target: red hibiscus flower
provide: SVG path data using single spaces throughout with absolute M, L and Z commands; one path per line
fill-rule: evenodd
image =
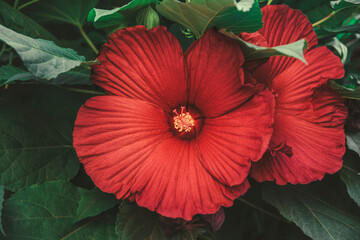
M 102 191 L 115 194 L 118 199 L 128 198 L 135 201 L 139 205 L 158 212 L 166 217 L 190 219 L 196 214 L 208 214 L 217 212 L 221 206 L 231 206 L 234 199 L 245 193 L 249 186 L 246 178 L 249 173 L 251 161 L 259 160 L 267 148 L 272 132 L 274 101 L 270 92 L 248 83 L 244 79 L 245 72 L 242 68 L 244 58 L 240 47 L 232 40 L 211 30 L 191 46 L 184 55 L 178 40 L 162 27 L 148 30 L 141 26 L 123 29 L 113 34 L 101 50 L 98 58 L 102 64 L 93 67 L 92 81 L 104 89 L 108 95 L 91 98 L 79 110 L 74 129 L 74 147 L 87 173 Z
M 253 73 L 257 81 L 264 83 L 274 92 L 276 107 L 274 125 L 274 132 L 269 147 L 263 158 L 252 166 L 251 176 L 258 181 L 275 180 L 277 184 L 296 183 L 305 184 L 323 178 L 325 173 L 333 174 L 342 167 L 342 157 L 345 151 L 345 139 L 343 126 L 347 115 L 346 109 L 340 96 L 326 85 L 329 79 L 338 79 L 343 77 L 344 73 L 343 65 L 338 57 L 325 47 L 317 47 L 317 38 L 307 17 L 298 10 L 294 10 L 284 5 L 280 6 L 267 6 L 262 9 L 264 26 L 259 32 L 252 34 L 242 34 L 241 37 L 255 44 L 273 46 L 288 44 L 304 38 L 308 41 L 309 49 L 304 54 L 307 64 L 293 58 L 277 56 L 271 57 L 267 63 L 257 68 Z

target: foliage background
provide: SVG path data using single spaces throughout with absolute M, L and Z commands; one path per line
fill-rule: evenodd
M 155 0 L 136 0 L 130 1 L 106 0 L 0 0 L 0 60 L 0 208 L 1 212 L 0 238 L 9 239 L 230 239 L 280 240 L 285 239 L 357 239 L 360 235 L 360 119 L 360 86 L 360 27 L 359 0 L 330 1 L 326 0 L 292 0 L 256 1 L 242 0 L 242 6 L 251 5 L 250 14 L 237 11 L 233 0 L 214 0 L 228 7 L 213 19 L 199 17 L 193 10 L 195 5 L 182 5 L 190 17 L 190 23 L 197 23 L 196 28 L 189 28 L 189 23 L 184 20 L 189 16 L 172 14 L 179 7 L 174 0 L 166 0 L 160 3 Z M 342 94 L 349 109 L 349 117 L 346 127 L 348 150 L 344 157 L 344 165 L 339 173 L 325 177 L 323 181 L 300 186 L 280 186 L 270 183 L 257 183 L 251 180 L 252 188 L 242 197 L 235 201 L 233 207 L 225 209 L 225 221 L 219 232 L 213 233 L 209 225 L 200 220 L 192 222 L 168 221 L 178 231 L 171 237 L 164 237 L 164 221 L 155 214 L 125 201 L 118 201 L 112 195 L 103 193 L 96 188 L 81 166 L 72 145 L 72 129 L 78 108 L 90 97 L 104 93 L 89 81 L 90 67 L 96 57 L 98 49 L 105 43 L 109 34 L 118 28 L 142 24 L 150 28 L 160 24 L 166 26 L 180 41 L 184 50 L 209 27 L 226 28 L 232 32 L 255 31 L 261 27 L 260 7 L 269 4 L 286 4 L 294 8 L 302 10 L 313 24 L 321 45 L 325 45 L 342 58 L 346 72 L 345 78 L 328 83 Z M 259 57 L 269 56 L 275 52 L 241 43 L 245 50 Z M 286 47 L 291 56 L 300 58 L 304 42 Z M 198 4 L 199 11 L 209 11 L 209 0 L 193 0 L 190 4 Z M 235 19 L 245 19 L 246 23 L 230 28 Z M 276 49 L 276 54 L 284 54 L 284 49 Z M 96 9 L 114 10 L 102 12 Z M 49 39 L 52 43 L 37 39 Z

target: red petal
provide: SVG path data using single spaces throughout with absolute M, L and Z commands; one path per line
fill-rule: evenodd
M 137 26 L 120 30 L 111 35 L 108 43 L 103 46 L 98 57 L 101 63 L 100 65 L 94 65 L 91 78 L 94 83 L 100 86 L 109 94 L 133 98 L 143 100 L 157 104 L 170 111 L 181 105 L 186 103 L 187 93 L 186 70 L 185 71 L 183 52 L 178 40 L 163 27 L 159 27 L 148 30 L 143 26 Z
M 228 207 L 233 204 L 233 200 L 245 193 L 249 186 L 247 179 L 240 186 L 231 187 L 225 186 L 214 179 L 204 168 L 196 156 L 194 142 L 185 141 L 177 138 L 169 138 L 157 146 L 148 160 L 141 167 L 134 182 L 135 188 L 138 192 L 136 198 L 138 205 L 142 206 L 154 211 L 155 210 L 160 214 L 167 217 L 177 218 L 179 217 L 189 221 L 196 214 L 211 214 L 217 212 L 222 205 Z
M 73 134 L 74 146 L 80 160 L 83 164 L 87 173 L 102 191 L 116 194 L 117 198 L 122 198 L 129 197 L 132 181 L 140 165 L 146 160 L 153 150 L 155 146 L 170 135 L 168 120 L 163 111 L 155 107 L 151 104 L 139 100 L 114 96 L 100 96 L 89 99 L 81 108 L 78 113 Z
M 197 145 L 197 153 L 201 162 L 208 172 L 219 181 L 225 185 L 232 186 L 242 183 L 248 175 L 251 161 L 256 161 L 260 159 L 267 148 L 272 134 L 272 127 L 274 111 L 274 98 L 268 89 L 255 95 L 237 109 L 221 117 L 210 119 L 206 119 L 201 132 L 196 140 Z M 250 92 L 252 89 L 243 88 L 241 93 Z
M 317 45 L 317 38 L 312 26 L 307 17 L 299 10 L 292 9 L 285 5 L 275 5 L 273 6 L 267 6 L 262 9 L 264 26 L 259 31 L 265 38 L 269 46 L 273 47 L 274 46 L 284 45 L 295 42 L 301 39 L 306 39 L 308 42 L 309 49 Z M 255 75 L 258 80 L 269 83 L 277 75 L 282 72 L 285 68 L 296 60 L 295 58 L 278 56 L 274 57 L 271 57 L 268 62 L 259 68 Z
M 289 115 L 279 114 L 275 114 L 274 134 L 271 140 L 270 146 L 280 145 L 284 142 L 291 150 L 291 154 L 283 149 L 268 151 L 260 161 L 252 165 L 251 176 L 258 181 L 276 180 L 277 184 L 283 184 L 290 183 L 295 184 L 299 183 L 304 184 L 317 180 L 321 180 L 326 172 L 332 174 L 341 169 L 342 163 L 342 157 L 345 151 L 345 136 L 343 127 L 346 117 L 346 109 L 340 96 L 328 87 L 324 86 L 316 91 L 311 102 L 312 109 L 312 114 L 303 119 Z
M 304 55 L 308 62 L 308 65 L 305 64 L 298 60 L 296 61 L 275 78 L 270 86 L 274 90 L 278 96 L 276 99 L 276 112 L 279 113 L 297 115 L 302 114 L 306 114 L 306 111 L 311 109 L 309 105 L 312 96 L 315 89 L 324 84 L 330 79 L 338 79 L 344 77 L 344 72 L 343 65 L 338 57 L 333 54 L 330 50 L 325 47 L 320 47 L 311 50 Z
M 190 92 L 189 103 L 196 106 L 202 113 L 205 117 L 216 117 L 238 106 L 242 102 L 242 98 L 238 92 L 244 82 L 244 77 L 242 67 L 244 60 L 242 51 L 238 43 L 231 39 L 210 29 L 198 40 L 190 47 L 186 54 L 190 81 Z

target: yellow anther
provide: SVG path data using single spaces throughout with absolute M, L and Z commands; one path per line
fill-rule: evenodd
M 181 107 L 181 112 L 179 115 L 176 110 L 176 109 L 172 111 L 178 116 L 173 117 L 174 121 L 174 127 L 180 132 L 184 131 L 186 132 L 190 132 L 193 126 L 195 126 L 195 122 L 189 112 L 184 112 L 186 108 L 185 107 Z

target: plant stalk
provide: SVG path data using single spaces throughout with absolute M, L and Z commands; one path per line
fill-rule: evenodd
M 313 24 L 312 23 L 312 27 L 313 27 L 317 26 L 326 21 L 336 14 L 336 11 L 332 11 L 334 12 L 330 12 L 332 13 L 330 14 L 324 18 L 318 21 Z
M 97 49 L 91 40 L 85 32 L 82 27 L 83 26 L 78 26 L 78 28 L 81 34 L 85 40 L 94 52 L 97 54 L 99 53 L 98 49 Z
M 39 1 L 41 0 L 33 0 L 31 1 L 30 1 L 19 6 L 17 9 L 20 10 L 23 8 L 24 8 L 30 5 Z

